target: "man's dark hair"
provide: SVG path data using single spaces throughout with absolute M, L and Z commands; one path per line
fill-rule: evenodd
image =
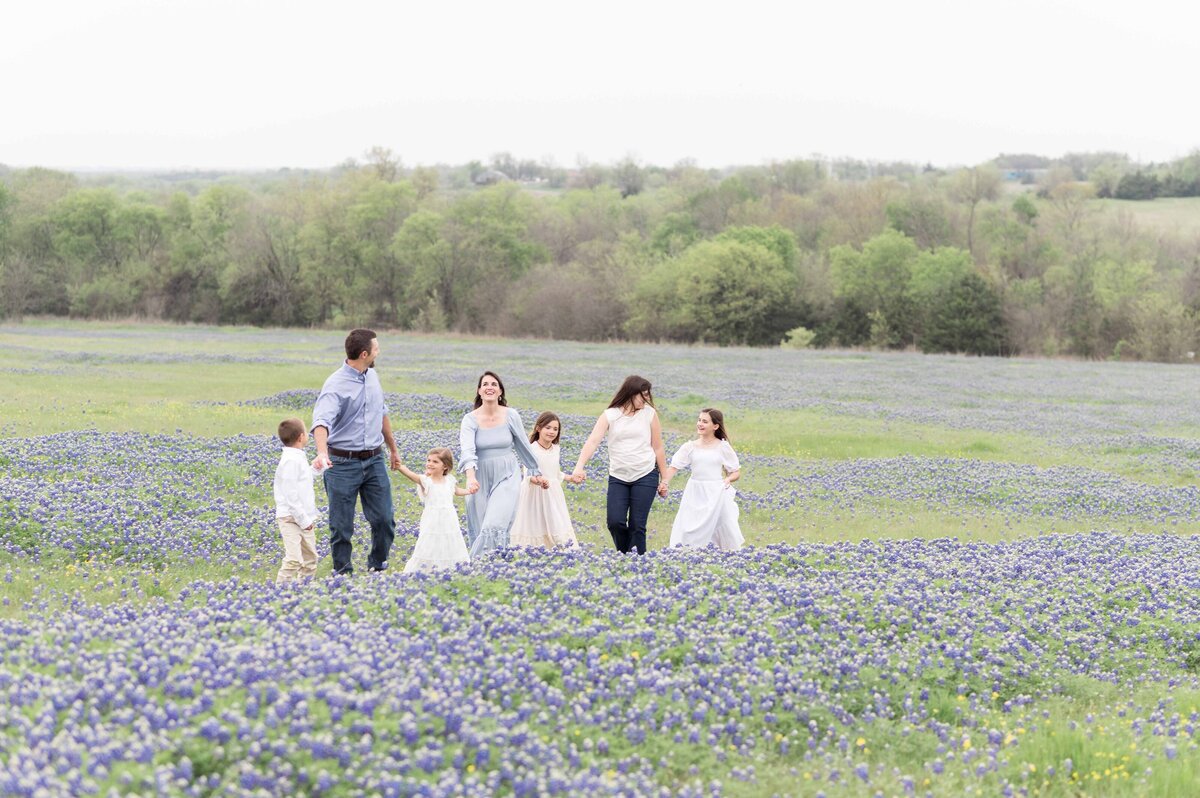
M 281 422 L 278 427 L 277 434 L 280 440 L 284 446 L 291 446 L 299 440 L 305 431 L 305 427 L 302 421 L 297 418 L 289 418 Z
M 356 360 L 364 352 L 370 352 L 371 348 L 371 341 L 377 338 L 376 332 L 368 329 L 354 329 L 347 336 L 345 340 L 345 347 L 346 355 L 348 360 Z

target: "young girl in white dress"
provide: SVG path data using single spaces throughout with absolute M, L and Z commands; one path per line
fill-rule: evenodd
M 712 544 L 723 550 L 731 551 L 740 549 L 745 542 L 738 523 L 739 513 L 732 484 L 740 478 L 740 462 L 729 441 L 722 412 L 709 408 L 699 413 L 696 427 L 698 438 L 683 445 L 674 456 L 663 478 L 663 494 L 668 483 L 679 470 L 691 467 L 691 476 L 685 487 L 672 529 L 669 545 L 702 548 Z
M 510 536 L 512 546 L 553 548 L 559 546 L 577 545 L 562 486 L 563 481 L 579 482 L 575 477 L 564 474 L 561 469 L 559 440 L 561 435 L 561 420 L 552 412 L 543 412 L 536 419 L 530 442 L 542 477 L 548 480 L 548 488 L 532 484 L 528 476 L 523 480 Z
M 401 464 L 399 469 L 403 475 L 419 485 L 418 491 L 425 504 L 419 524 L 418 539 L 411 556 L 404 568 L 405 573 L 449 569 L 462 562 L 469 562 L 469 555 L 459 523 L 459 518 L 453 502 L 455 496 L 466 496 L 471 492 L 460 487 L 449 475 L 453 467 L 453 454 L 448 448 L 435 448 L 428 452 L 424 474 L 419 474 Z

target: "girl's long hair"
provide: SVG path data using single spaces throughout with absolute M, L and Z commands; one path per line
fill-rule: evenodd
M 478 408 L 482 406 L 483 402 L 480 392 L 482 381 L 485 377 L 490 376 L 496 380 L 499 386 L 500 394 L 498 401 L 499 406 L 507 406 L 504 384 L 499 376 L 491 370 L 487 370 L 481 374 L 477 382 L 477 392 L 474 401 L 474 408 Z
M 723 413 L 719 410 L 714 408 L 705 408 L 699 412 L 709 415 L 712 422 L 716 427 L 714 435 L 718 440 L 729 441 L 730 439 L 726 429 Z
M 631 404 L 634 397 L 640 394 L 646 394 L 646 402 L 649 406 L 655 407 L 651 390 L 651 383 L 646 379 L 636 375 L 631 375 L 626 378 L 618 389 L 608 407 L 623 409 Z
M 552 422 L 558 422 L 559 426 L 558 432 L 551 444 L 558 444 L 561 437 L 562 427 L 562 423 L 558 416 L 552 412 L 546 411 L 539 414 L 536 420 L 531 434 L 529 440 L 530 444 L 538 442 L 541 429 Z

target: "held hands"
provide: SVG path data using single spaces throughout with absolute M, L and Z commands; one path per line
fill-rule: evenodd
M 660 482 L 658 486 L 657 491 L 658 495 L 662 498 L 666 498 L 668 494 L 668 482 Z
M 390 454 L 390 468 L 394 471 L 399 470 L 401 466 L 401 460 L 397 449 L 393 449 Z
M 547 478 L 543 476 L 534 476 L 529 478 L 531 484 L 540 486 L 544 490 L 549 488 L 549 482 Z
M 331 467 L 332 463 L 327 454 L 318 454 L 312 463 L 312 468 L 319 473 Z
M 467 491 L 472 494 L 476 493 L 480 489 L 480 485 L 476 478 L 470 478 L 467 480 L 466 487 Z
M 584 477 L 582 474 L 578 474 L 572 473 L 564 476 L 564 481 L 570 482 L 574 484 L 580 484 L 584 481 Z
M 576 466 L 569 478 L 574 484 L 581 484 L 586 480 L 586 475 L 582 466 Z

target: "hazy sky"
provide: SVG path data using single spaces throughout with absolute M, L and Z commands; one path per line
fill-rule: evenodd
M 1059 153 L 1110 148 L 1144 160 L 1173 159 L 1200 146 L 1200 102 L 1196 101 L 1200 4 L 1178 0 L 907 0 L 676 2 L 490 2 L 328 0 L 5 0 L 0 8 L 0 163 L 21 167 L 196 168 L 323 167 L 363 154 L 372 144 L 392 148 L 406 165 L 486 159 L 496 151 L 573 166 L 580 157 L 606 163 L 628 156 L 664 166 L 688 157 L 707 167 L 814 155 L 954 164 L 983 162 L 1001 152 Z

